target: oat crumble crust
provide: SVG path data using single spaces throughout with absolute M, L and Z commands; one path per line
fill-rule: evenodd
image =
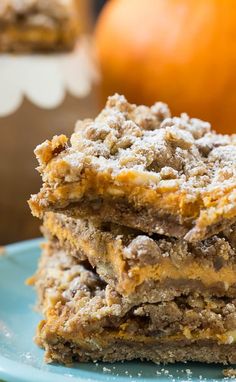
M 183 114 L 179 117 L 171 117 L 168 105 L 159 102 L 150 107 L 129 104 L 123 96 L 115 95 L 108 98 L 106 106 L 94 120 L 78 121 L 75 132 L 69 140 L 64 136 L 54 137 L 52 141 L 47 141 L 37 147 L 35 151 L 43 181 L 43 186 L 38 194 L 32 196 L 29 202 L 34 215 L 41 217 L 46 210 L 60 210 L 74 217 L 89 216 L 96 216 L 102 220 L 115 222 L 150 233 L 154 232 L 171 236 L 182 237 L 191 242 L 202 240 L 232 225 L 236 218 L 236 135 L 229 136 L 217 134 L 211 129 L 210 124 Z
M 78 34 L 78 18 L 75 0 L 0 0 L 0 52 L 17 52 L 38 51 L 69 50 L 73 48 Z
M 235 300 L 224 298 L 205 298 L 196 293 L 185 297 L 178 297 L 172 301 L 153 304 L 148 303 L 136 305 L 130 303 L 102 281 L 86 264 L 79 263 L 76 259 L 71 256 L 66 255 L 64 251 L 55 249 L 52 243 L 47 243 L 44 248 L 44 252 L 40 261 L 38 270 L 34 278 L 39 298 L 39 306 L 45 318 L 39 325 L 36 340 L 38 344 L 46 349 L 46 358 L 48 362 L 56 361 L 68 364 L 74 361 L 82 361 L 97 360 L 112 361 L 138 358 L 151 360 L 155 362 L 170 362 L 190 360 L 212 362 L 235 363 L 236 305 Z
M 108 223 L 104 224 L 88 220 L 74 219 L 58 213 L 49 212 L 45 214 L 42 230 L 45 236 L 54 242 L 59 248 L 63 248 L 69 256 L 73 255 L 77 260 L 89 262 L 103 280 L 107 282 L 121 294 L 134 303 L 163 301 L 172 299 L 182 294 L 187 295 L 195 291 L 206 295 L 236 297 L 236 275 L 235 244 L 232 232 L 236 231 L 235 225 L 229 230 L 204 241 L 192 244 L 180 239 L 170 238 L 158 235 L 149 236 L 137 231 L 121 226 Z

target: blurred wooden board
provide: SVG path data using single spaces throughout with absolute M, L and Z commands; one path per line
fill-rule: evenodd
M 39 228 L 40 223 L 37 219 L 32 217 L 27 202 L 30 194 L 38 191 L 41 183 L 40 176 L 35 170 L 37 163 L 34 156 L 33 151 L 36 145 L 56 134 L 64 133 L 69 135 L 73 130 L 76 120 L 88 117 L 94 117 L 98 111 L 97 100 L 97 91 L 95 87 L 88 97 L 77 99 L 71 96 L 67 95 L 65 100 L 61 106 L 52 110 L 39 109 L 28 101 L 26 99 L 21 108 L 14 114 L 4 118 L 0 118 L 0 130 L 1 134 L 0 147 L 0 239 L 0 245 L 16 241 L 32 238 L 40 235 Z

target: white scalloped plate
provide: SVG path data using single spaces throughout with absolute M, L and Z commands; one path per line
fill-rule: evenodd
M 58 107 L 64 100 L 66 92 L 78 98 L 86 97 L 90 93 L 92 85 L 99 80 L 99 75 L 93 50 L 91 38 L 83 35 L 79 40 L 73 52 L 65 54 L 50 54 L 16 55 L 4 54 L 0 55 L 0 117 L 9 115 L 16 111 L 22 104 L 24 97 L 28 98 L 32 103 L 41 108 L 50 109 Z

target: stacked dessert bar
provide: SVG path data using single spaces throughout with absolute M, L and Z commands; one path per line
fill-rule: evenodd
M 37 195 L 33 195 L 29 202 L 33 214 L 43 219 L 43 233 L 47 239 L 37 272 L 33 279 L 39 298 L 39 305 L 45 317 L 37 329 L 36 342 L 46 350 L 46 360 L 67 363 L 78 361 L 100 360 L 109 361 L 138 359 L 164 363 L 190 360 L 206 362 L 236 363 L 236 136 L 219 135 L 212 131 L 209 124 L 183 114 L 179 117 L 171 117 L 167 104 L 157 103 L 151 107 L 131 105 L 123 96 L 116 95 L 109 98 L 103 111 L 93 120 L 79 121 L 70 140 L 64 135 L 58 136 L 38 146 L 35 151 L 43 181 L 43 186 Z
M 0 52 L 24 52 L 47 51 L 54 51 L 69 50 L 73 48 L 78 34 L 78 18 L 75 0 L 0 0 Z

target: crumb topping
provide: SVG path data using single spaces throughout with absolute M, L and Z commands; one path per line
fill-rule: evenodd
M 37 25 L 37 24 L 49 26 L 53 26 L 53 24 L 60 21 L 69 19 L 72 16 L 73 0 L 8 0 L 0 0 L 0 24 L 24 23 L 32 25 Z
M 127 168 L 132 168 L 156 174 L 159 180 L 168 178 L 178 180 L 180 185 L 185 188 L 197 189 L 205 188 L 209 189 L 222 182 L 236 181 L 236 136 L 223 136 L 211 131 L 210 124 L 194 118 L 189 118 L 185 113 L 178 117 L 170 118 L 170 112 L 167 105 L 159 102 L 151 107 L 130 105 L 123 96 L 116 95 L 109 98 L 105 108 L 95 119 L 77 123 L 75 131 L 71 138 L 71 146 L 62 151 L 63 160 L 74 167 L 77 157 L 81 162 L 83 154 L 91 159 L 99 168 L 107 167 L 114 172 Z M 45 146 L 41 146 L 42 154 Z M 45 162 L 42 157 L 40 162 Z

